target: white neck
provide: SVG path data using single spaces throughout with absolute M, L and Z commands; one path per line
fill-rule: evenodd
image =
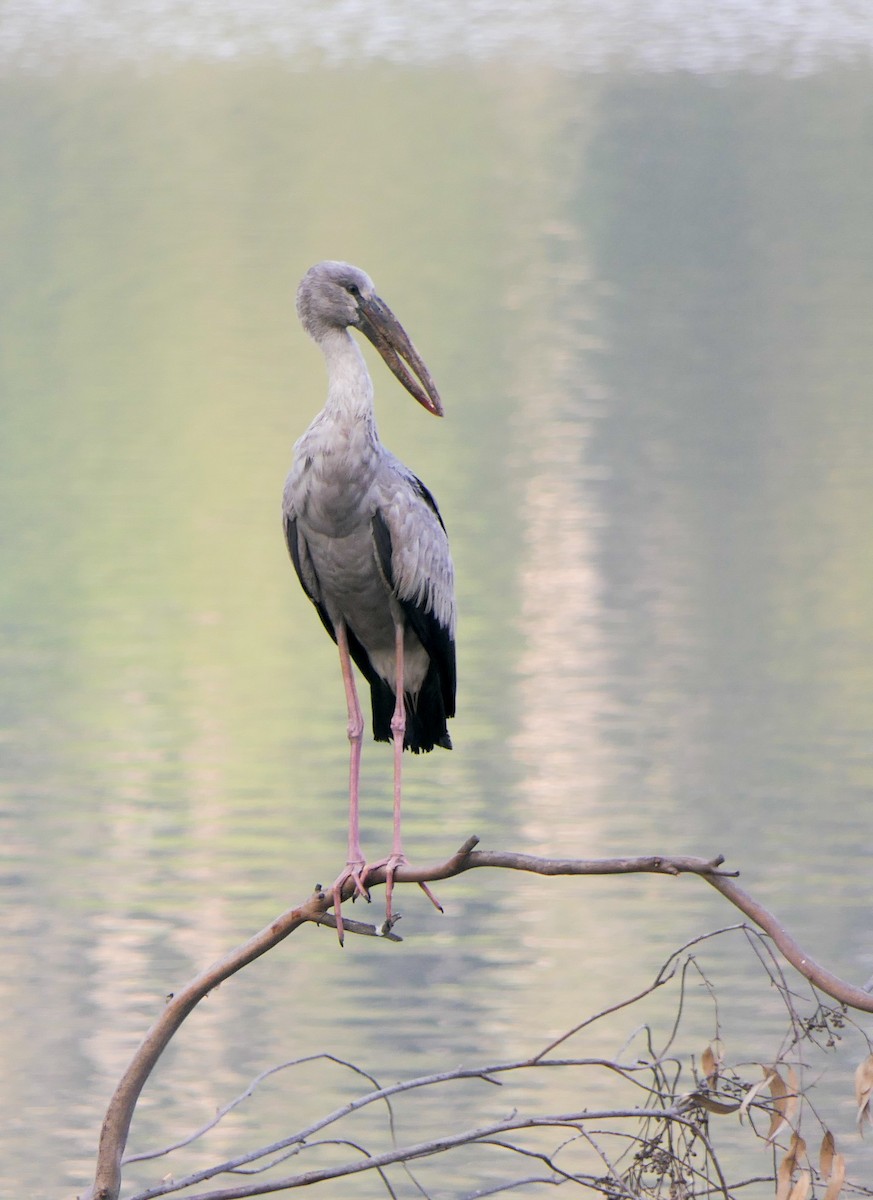
M 355 339 L 344 329 L 331 329 L 318 341 L 326 361 L 328 377 L 328 394 L 325 409 L 334 419 L 356 422 L 373 418 L 373 385 L 361 351 Z

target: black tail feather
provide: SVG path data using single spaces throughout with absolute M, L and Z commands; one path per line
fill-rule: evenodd
M 405 697 L 406 713 L 406 724 L 404 747 L 415 753 L 431 751 L 436 746 L 448 749 L 453 748 L 447 728 L 447 718 L 439 673 L 433 661 L 414 705 L 408 692 Z M 392 741 L 391 721 L 395 706 L 395 693 L 392 687 L 378 675 L 370 679 L 374 739 L 378 741 Z

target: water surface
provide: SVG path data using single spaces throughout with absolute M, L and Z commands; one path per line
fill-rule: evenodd
M 257 25 L 239 11 L 109 12 L 92 3 L 69 13 L 12 5 L 4 17 L 0 115 L 4 153 L 0 222 L 2 883 L 2 1190 L 69 1197 L 87 1185 L 102 1110 L 121 1069 L 167 993 L 337 870 L 344 852 L 345 720 L 336 655 L 287 564 L 277 511 L 292 444 L 322 402 L 324 367 L 293 318 L 293 289 L 310 262 L 338 256 L 364 265 L 413 335 L 446 398 L 446 421 L 428 420 L 372 357 L 381 436 L 435 491 L 450 531 L 459 576 L 461 685 L 454 752 L 411 761 L 407 774 L 409 851 L 420 861 L 445 857 L 473 832 L 487 845 L 544 854 L 722 853 L 815 955 L 854 983 L 873 974 L 867 883 L 873 779 L 873 501 L 870 313 L 873 309 L 873 92 L 864 15 L 823 7 L 813 25 L 745 22 L 743 35 L 691 33 L 669 5 L 630 33 L 615 7 L 553 8 L 534 45 L 488 13 L 456 22 L 455 54 L 400 20 L 386 43 L 365 5 L 327 47 L 271 8 Z M 201 1005 L 148 1088 L 131 1137 L 134 1151 L 196 1126 L 264 1067 L 319 1048 L 388 1078 L 520 1054 L 645 985 L 675 945 L 736 916 L 694 879 L 542 880 L 476 874 L 442 886 L 446 917 L 404 894 L 403 947 L 352 940 L 342 955 L 327 931 L 305 931 Z M 782 1035 L 780 1010 L 749 954 L 733 943 L 705 960 L 721 993 L 725 1041 L 739 1059 L 770 1061 Z M 313 1066 L 185 1165 L 278 1133 L 349 1094 L 342 1071 Z M 830 1064 L 816 1100 L 862 1182 L 872 1162 L 853 1128 L 852 1071 L 865 1046 L 852 1035 Z M 390 754 L 365 747 L 365 845 L 378 854 L 390 836 Z M 492 1157 L 420 1170 L 435 1196 L 457 1196 L 500 1176 L 507 1164 Z M 539 1099 L 533 1085 L 515 1095 L 453 1095 L 452 1119 L 475 1121 Z M 608 31 L 589 60 L 547 50 L 578 19 Z M 436 1099 L 404 1113 L 404 1132 L 440 1127 L 446 1112 Z M 642 1016 L 595 1036 L 586 1051 L 615 1054 Z M 698 1055 L 714 1024 L 704 1002 L 681 1051 Z M 750 1175 L 768 1171 L 768 1154 L 730 1129 Z M 550 1103 L 578 1103 L 576 1086 L 552 1083 Z M 130 1184 L 166 1174 L 162 1166 L 131 1169 Z M 361 1176 L 354 1195 L 385 1194 Z M 651 1017 L 668 1024 L 674 998 Z

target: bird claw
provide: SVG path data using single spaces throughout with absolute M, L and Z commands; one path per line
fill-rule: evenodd
M 360 896 L 364 898 L 368 904 L 371 902 L 371 897 L 365 881 L 368 869 L 365 863 L 359 872 L 351 871 L 345 878 L 351 878 L 354 884 L 354 890 L 351 898 L 353 903 Z
M 384 867 L 386 874 L 385 882 L 386 886 L 386 921 L 390 925 L 397 919 L 394 915 L 392 904 L 396 869 L 409 864 L 405 855 L 401 853 L 392 853 L 389 857 L 366 868 L 365 874 L 378 868 Z M 442 913 L 444 910 L 442 905 L 426 883 L 419 881 L 419 885 L 435 907 Z
M 428 886 L 424 881 L 419 881 L 419 886 L 428 898 L 441 914 L 445 912 L 444 908 L 438 899 Z
M 332 888 L 341 890 L 350 880 L 354 886 L 352 897 L 353 901 L 359 894 L 369 902 L 370 898 L 369 892 L 366 886 L 366 876 L 369 869 L 365 861 L 361 859 L 347 861 L 345 868 L 334 883 Z
M 353 903 L 359 894 L 369 903 L 371 899 L 365 880 L 369 868 L 363 860 L 348 861 L 346 867 L 331 886 L 330 891 L 333 898 L 333 903 L 338 939 L 341 947 L 344 943 L 344 931 L 341 907 L 344 886 L 351 880 L 354 886 L 351 898 Z
M 332 897 L 338 937 L 341 946 L 344 942 L 344 928 L 341 908 L 343 888 L 351 881 L 354 886 L 351 898 L 352 902 L 360 895 L 370 904 L 371 898 L 367 883 L 367 877 L 373 872 L 381 868 L 385 868 L 386 904 L 386 912 L 385 919 L 380 929 L 384 933 L 389 932 L 400 916 L 393 911 L 393 895 L 396 871 L 400 866 L 408 865 L 408 861 L 403 853 L 394 853 L 385 859 L 369 864 L 361 860 L 347 862 L 345 870 L 340 874 L 330 889 Z M 419 886 L 437 910 L 444 913 L 444 908 L 426 883 L 419 881 Z
M 364 876 L 378 869 L 384 868 L 386 873 L 385 879 L 386 893 L 386 920 L 389 930 L 395 919 L 392 909 L 392 900 L 394 884 L 394 875 L 397 868 L 407 863 L 406 857 L 402 854 L 393 854 L 386 858 L 365 867 Z

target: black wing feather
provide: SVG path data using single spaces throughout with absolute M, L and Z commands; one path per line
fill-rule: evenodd
M 382 571 L 404 613 L 406 619 L 431 659 L 437 678 L 427 680 L 422 691 L 431 691 L 437 681 L 444 718 L 455 716 L 456 678 L 456 657 L 454 640 L 450 631 L 437 618 L 434 613 L 413 599 L 398 596 L 393 571 L 393 552 L 390 531 L 384 518 L 377 510 L 372 519 L 374 542 Z M 417 488 L 442 523 L 434 500 L 427 488 L 416 479 Z
M 435 514 L 440 525 L 446 534 L 447 531 L 434 496 L 423 482 L 416 475 L 411 475 L 411 481 L 419 494 Z
M 295 571 L 304 591 L 315 607 L 326 630 L 335 643 L 337 641 L 335 629 L 329 616 L 321 601 L 319 593 L 313 588 L 313 583 L 317 585 L 317 577 L 305 541 L 299 534 L 296 517 L 285 514 L 284 529 L 286 542 Z M 308 570 L 304 570 L 303 560 L 301 553 L 306 557 Z
M 431 659 L 431 665 L 414 706 L 407 697 L 407 727 L 404 746 L 414 752 L 429 751 L 436 745 L 452 748 L 445 720 L 455 715 L 456 665 L 454 641 L 450 633 L 431 612 L 413 601 L 397 596 L 392 567 L 392 548 L 390 532 L 384 518 L 377 512 L 372 521 L 373 536 L 378 559 L 385 578 L 400 604 L 406 619 Z M 381 741 L 390 741 L 392 736 L 390 725 L 395 703 L 394 692 L 389 683 L 377 674 L 364 647 L 350 627 L 346 628 L 350 656 L 370 686 L 374 737 Z M 298 528 L 296 517 L 286 513 L 284 520 L 285 539 L 294 568 L 303 589 L 315 607 L 324 627 L 333 641 L 337 641 L 335 628 L 322 601 L 317 576 L 305 541 Z M 433 496 L 421 482 L 413 477 L 414 486 L 445 529 Z

